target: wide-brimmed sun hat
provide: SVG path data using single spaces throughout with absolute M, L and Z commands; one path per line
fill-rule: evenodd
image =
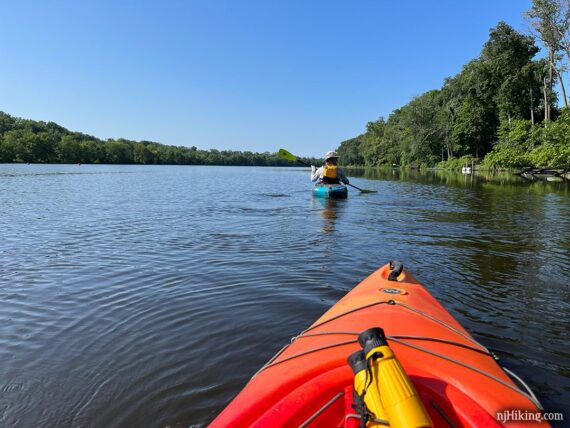
M 339 157 L 336 152 L 332 151 L 328 151 L 325 156 L 325 161 L 329 159 L 335 158 L 339 159 L 337 158 Z

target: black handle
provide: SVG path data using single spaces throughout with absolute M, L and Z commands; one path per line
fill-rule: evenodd
M 389 281 L 397 281 L 398 276 L 400 275 L 403 270 L 403 263 L 400 261 L 395 260 L 390 262 L 390 268 L 391 270 L 389 275 L 388 278 Z

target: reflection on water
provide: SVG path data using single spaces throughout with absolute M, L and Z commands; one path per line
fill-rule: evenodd
M 0 165 L 0 426 L 183 426 L 207 424 L 266 360 L 366 276 L 390 259 L 400 259 L 476 338 L 498 354 L 502 364 L 518 373 L 533 387 L 548 411 L 568 410 L 570 399 L 570 288 L 570 200 L 566 183 L 528 183 L 516 177 L 394 170 L 350 171 L 351 182 L 379 193 L 361 194 L 351 188 L 348 200 L 313 199 L 307 168 L 278 168 L 75 165 Z
M 439 184 L 452 185 L 464 187 L 471 187 L 486 183 L 492 186 L 505 186 L 514 187 L 521 190 L 545 193 L 554 191 L 568 194 L 569 181 L 556 182 L 530 181 L 512 173 L 503 172 L 477 171 L 472 174 L 462 174 L 454 171 L 440 170 L 411 170 L 395 168 L 384 168 L 364 169 L 354 168 L 347 171 L 351 176 L 374 180 L 392 180 L 399 181 L 403 180 L 425 184 Z
M 317 197 L 313 197 L 313 209 L 317 209 L 320 213 L 323 220 L 323 226 L 322 231 L 326 234 L 331 233 L 335 231 L 335 225 L 337 218 L 342 211 L 343 206 L 347 201 L 346 199 L 326 198 Z

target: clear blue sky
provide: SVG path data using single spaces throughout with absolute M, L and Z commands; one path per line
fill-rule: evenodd
M 146 139 L 174 145 L 273 152 L 282 147 L 301 155 L 319 155 L 363 131 L 367 122 L 388 114 L 424 91 L 441 87 L 444 78 L 458 73 L 464 63 L 478 56 L 491 28 L 502 19 L 520 31 L 527 31 L 521 14 L 530 7 L 530 0 L 344 1 L 280 0 L 122 1 L 6 1 L 0 1 L 0 110 L 19 117 L 56 122 L 68 128 L 104 138 Z

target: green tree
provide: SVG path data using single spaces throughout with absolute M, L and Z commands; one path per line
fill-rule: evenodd
M 77 163 L 81 161 L 82 155 L 80 143 L 74 137 L 70 135 L 65 135 L 60 141 L 56 150 L 58 155 L 59 162 L 64 163 Z
M 514 119 L 529 119 L 530 110 L 528 106 L 529 102 L 536 104 L 540 98 L 539 91 L 529 94 L 529 80 L 537 77 L 529 72 L 529 66 L 538 49 L 532 37 L 521 34 L 505 23 L 501 21 L 490 33 L 490 39 L 485 43 L 480 59 L 487 65 L 489 72 L 488 77 L 492 83 L 492 89 L 494 93 L 493 100 L 498 109 L 499 117 L 503 120 L 510 121 Z M 540 85 L 540 81 L 534 81 L 534 88 Z
M 5 156 L 11 156 L 13 162 L 33 162 L 33 153 L 34 149 L 33 144 L 34 133 L 28 129 L 23 130 L 21 129 L 14 129 L 4 133 L 3 142 Z
M 106 159 L 106 152 L 104 144 L 100 141 L 95 139 L 84 139 L 80 141 L 81 163 L 93 163 L 95 164 L 104 163 Z
M 16 123 L 16 119 L 13 117 L 3 112 L 0 112 L 0 136 L 1 136 L 6 132 L 11 130 L 14 129 Z
M 145 144 L 141 143 L 135 143 L 133 149 L 133 157 L 134 163 L 141 164 L 153 164 L 153 153 L 149 150 Z
M 337 152 L 341 159 L 344 165 L 360 165 L 364 164 L 364 160 L 361 154 L 362 135 L 355 138 L 350 139 L 342 142 L 337 150 Z
M 129 164 L 133 163 L 133 154 L 132 145 L 128 141 L 121 139 L 117 140 L 108 140 L 105 145 L 106 153 L 106 162 L 113 164 Z
M 464 155 L 471 154 L 477 158 L 485 153 L 490 149 L 495 128 L 489 125 L 494 123 L 495 118 L 492 111 L 478 99 L 471 96 L 465 98 L 459 111 L 452 133 L 452 137 L 459 148 L 458 155 Z
M 567 35 L 570 27 L 570 7 L 567 0 L 533 0 L 532 8 L 525 13 L 537 36 L 547 48 L 548 52 L 547 58 L 549 65 L 549 71 L 548 80 L 545 80 L 545 96 L 548 99 L 552 92 L 552 88 L 554 81 L 553 73 L 555 73 L 561 88 L 564 106 L 568 108 L 568 101 L 562 76 L 564 65 L 562 62 L 563 54 L 566 48 L 570 48 L 570 39 Z M 548 112 L 545 120 L 551 120 Z M 570 58 L 570 49 L 567 50 L 569 60 Z
M 368 123 L 366 127 L 366 131 L 362 138 L 362 141 L 360 145 L 361 156 L 366 166 L 374 166 L 382 164 L 383 140 L 384 131 L 386 124 L 385 120 L 381 117 L 377 121 Z
M 0 138 L 0 163 L 10 163 L 15 161 L 16 156 L 15 152 L 17 144 L 16 143 L 13 136 L 8 135 L 14 131 L 10 131 L 5 133 Z
M 442 108 L 441 101 L 441 92 L 438 90 L 433 90 L 413 99 L 410 103 L 401 110 L 403 115 L 403 120 L 406 132 L 409 136 L 411 148 L 411 160 L 419 164 L 430 165 L 437 163 L 441 152 L 441 142 L 444 132 L 438 125 L 442 125 L 438 119 L 438 115 Z

